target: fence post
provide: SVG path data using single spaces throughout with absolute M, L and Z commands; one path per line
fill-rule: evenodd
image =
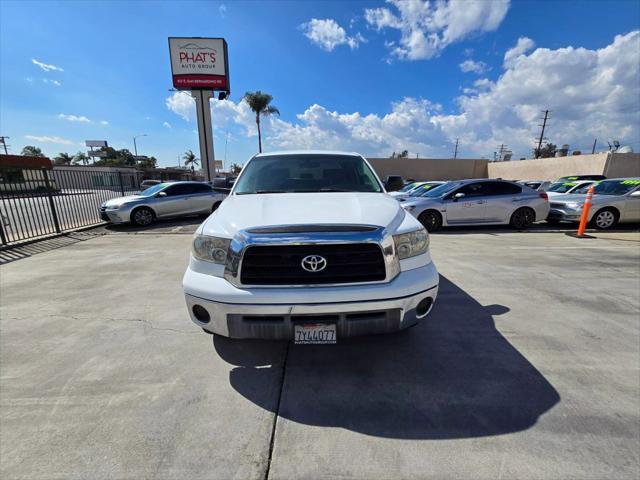
M 55 206 L 53 198 L 51 185 L 49 179 L 48 172 L 46 168 L 42 168 L 42 173 L 44 178 L 47 194 L 52 215 L 54 223 L 55 228 L 57 233 L 61 233 L 61 231 Z
M 6 245 L 7 244 L 7 240 L 4 229 L 4 217 L 1 211 L 0 212 L 0 240 L 2 245 Z
M 118 171 L 118 175 L 120 186 L 122 196 L 125 196 L 125 193 L 123 181 L 122 172 Z

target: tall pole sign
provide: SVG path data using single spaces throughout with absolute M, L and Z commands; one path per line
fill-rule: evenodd
M 200 150 L 200 156 L 207 180 L 212 181 L 215 176 L 215 161 L 213 143 L 213 132 L 210 105 L 210 100 L 213 96 L 214 91 L 220 91 L 219 99 L 224 99 L 229 95 L 230 91 L 227 44 L 223 38 L 179 37 L 169 37 L 169 45 L 173 85 L 177 90 L 189 90 L 196 103 Z

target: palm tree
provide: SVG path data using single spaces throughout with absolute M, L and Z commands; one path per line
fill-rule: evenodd
M 195 170 L 195 166 L 199 165 L 199 160 L 192 151 L 193 150 L 189 150 L 184 153 L 183 158 L 185 166 L 191 165 L 192 174 Z
M 262 150 L 260 119 L 261 115 L 267 115 L 276 114 L 280 115 L 278 108 L 272 105 L 269 105 L 273 98 L 271 94 L 263 93 L 259 91 L 245 93 L 243 99 L 247 102 L 251 109 L 256 115 L 256 121 L 258 133 L 259 149 L 260 154 Z
M 28 145 L 23 148 L 20 155 L 27 156 L 43 157 L 45 156 L 42 152 L 40 148 L 33 146 Z
M 84 152 L 80 151 L 73 157 L 73 163 L 77 165 L 77 164 L 88 165 L 90 159 Z
M 67 153 L 59 153 L 54 159 L 54 163 L 57 165 L 70 165 L 73 159 L 73 157 Z

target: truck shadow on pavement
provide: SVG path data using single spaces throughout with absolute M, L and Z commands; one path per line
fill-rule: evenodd
M 499 305 L 484 307 L 453 283 L 441 276 L 438 301 L 429 317 L 418 326 L 397 334 L 344 339 L 334 346 L 298 346 L 291 344 L 283 367 L 284 342 L 245 341 L 214 337 L 213 343 L 216 351 L 225 361 L 238 366 L 230 372 L 230 383 L 236 391 L 254 403 L 287 419 L 301 424 L 342 428 L 373 436 L 407 439 L 445 439 L 478 437 L 511 433 L 529 428 L 561 399 L 559 394 L 537 369 L 496 330 L 492 316 L 508 312 L 509 308 Z M 278 408 L 274 404 L 274 391 L 256 388 L 272 369 L 284 370 L 281 397 Z

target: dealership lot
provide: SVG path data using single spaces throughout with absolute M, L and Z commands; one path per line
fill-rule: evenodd
M 0 255 L 1 316 L 0 325 L 0 478 L 537 478 L 637 478 L 640 473 L 640 329 L 640 234 L 633 227 L 594 235 L 598 238 L 576 239 L 542 226 L 525 233 L 502 229 L 454 229 L 431 235 L 432 254 L 441 273 L 440 296 L 432 314 L 421 325 L 400 334 L 348 339 L 335 346 L 296 346 L 281 342 L 235 341 L 210 337 L 189 321 L 180 284 L 197 220 L 187 219 L 150 228 L 114 227 L 93 230 Z

